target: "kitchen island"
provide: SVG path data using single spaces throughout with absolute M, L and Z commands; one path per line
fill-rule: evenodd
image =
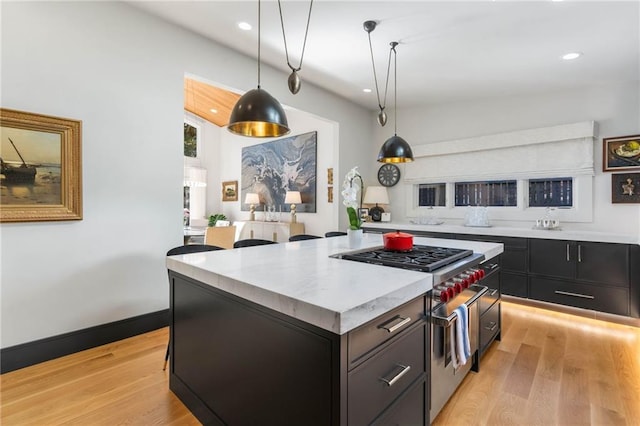
M 348 261 L 333 256 L 350 251 L 347 237 L 332 238 L 169 257 L 167 261 L 171 283 L 171 363 L 170 388 L 204 424 L 364 424 L 399 420 L 428 424 L 428 330 L 426 326 L 425 295 L 433 286 L 433 274 Z M 469 249 L 490 259 L 502 253 L 502 244 L 423 238 L 415 238 L 416 244 Z M 366 234 L 361 248 L 382 246 L 381 235 Z M 397 364 L 398 371 L 389 370 L 389 361 Z

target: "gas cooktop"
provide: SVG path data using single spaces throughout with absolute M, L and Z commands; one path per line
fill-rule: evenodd
M 362 251 L 342 254 L 340 257 L 343 259 L 380 265 L 425 272 L 432 272 L 443 267 L 473 254 L 473 250 L 419 245 L 414 245 L 411 251 L 404 252 L 390 251 L 380 247 Z

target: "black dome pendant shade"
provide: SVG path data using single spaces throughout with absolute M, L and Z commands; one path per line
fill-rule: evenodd
M 378 88 L 378 84 L 371 40 L 371 32 L 377 27 L 377 21 L 369 20 L 364 22 L 363 27 L 368 34 L 369 44 L 373 67 L 374 78 L 379 107 L 380 111 L 377 118 L 380 125 L 383 126 L 387 123 L 387 116 L 384 110 L 386 106 L 387 91 L 389 80 L 391 60 L 393 52 L 394 66 L 394 136 L 386 140 L 380 150 L 377 159 L 378 162 L 387 163 L 398 163 L 411 162 L 414 160 L 412 151 L 410 145 L 402 138 L 397 135 L 397 53 L 396 48 L 399 43 L 395 41 L 390 42 L 390 47 L 384 98 L 384 106 L 380 102 L 380 96 Z
M 396 48 L 399 43 L 394 41 L 390 43 L 391 48 L 390 52 L 394 52 L 394 136 L 386 140 L 379 152 L 377 160 L 378 162 L 389 163 L 400 163 L 411 162 L 414 160 L 412 151 L 410 145 L 402 138 L 397 135 L 397 53 Z
M 402 138 L 396 135 L 394 135 L 385 141 L 379 152 L 377 160 L 378 162 L 389 163 L 400 163 L 413 161 L 413 154 L 410 145 Z
M 230 115 L 230 121 L 227 128 L 231 132 L 238 135 L 252 137 L 277 137 L 288 134 L 290 131 L 285 113 L 280 103 L 272 96 L 260 87 L 260 76 L 261 52 L 260 48 L 261 20 L 261 2 L 258 0 L 258 62 L 257 89 L 250 90 L 238 99 Z
M 251 137 L 276 137 L 288 134 L 290 131 L 285 113 L 280 103 L 266 91 L 259 87 L 246 93 L 238 100 L 233 109 L 230 116 L 230 122 L 228 126 L 228 130 L 239 135 Z

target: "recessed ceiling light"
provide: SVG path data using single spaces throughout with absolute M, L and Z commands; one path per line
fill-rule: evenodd
M 218 110 L 216 109 L 210 109 L 210 113 L 211 112 L 215 114 L 218 113 Z
M 367 93 L 371 93 L 373 91 L 370 89 L 366 88 L 362 90 L 364 91 L 363 92 Z
M 252 29 L 252 27 L 249 23 L 245 22 L 239 22 L 238 25 L 239 28 L 243 30 L 247 31 Z
M 563 55 L 562 58 L 564 60 L 573 60 L 578 58 L 582 56 L 582 53 L 580 52 L 573 52 Z

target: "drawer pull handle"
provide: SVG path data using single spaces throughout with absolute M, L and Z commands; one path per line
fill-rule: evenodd
M 553 291 L 557 294 L 576 297 L 587 299 L 594 299 L 594 296 L 574 293 L 562 291 L 555 290 L 557 291 Z
M 396 366 L 401 368 L 401 371 L 392 378 L 390 379 L 389 380 L 383 377 L 379 378 L 388 385 L 386 386 L 391 386 L 409 371 L 411 367 L 410 366 L 406 366 L 399 364 Z
M 570 262 L 570 246 L 568 242 L 566 245 L 566 261 L 569 262 Z
M 489 323 L 490 325 L 485 327 L 486 330 L 493 331 L 497 328 L 498 325 L 497 322 L 493 322 L 493 321 Z
M 493 289 L 489 294 L 489 296 L 494 296 L 498 291 L 498 289 Z
M 390 333 L 392 333 L 410 322 L 411 322 L 411 317 L 403 318 L 399 316 L 396 316 L 391 320 L 377 327 L 386 330 Z M 388 326 L 398 320 L 401 320 L 398 322 L 390 326 Z
M 578 262 L 581 263 L 582 261 L 582 255 L 581 244 L 579 244 L 578 247 Z
M 500 265 L 496 263 L 493 264 L 491 264 L 489 269 L 493 270 L 494 269 L 498 267 Z

